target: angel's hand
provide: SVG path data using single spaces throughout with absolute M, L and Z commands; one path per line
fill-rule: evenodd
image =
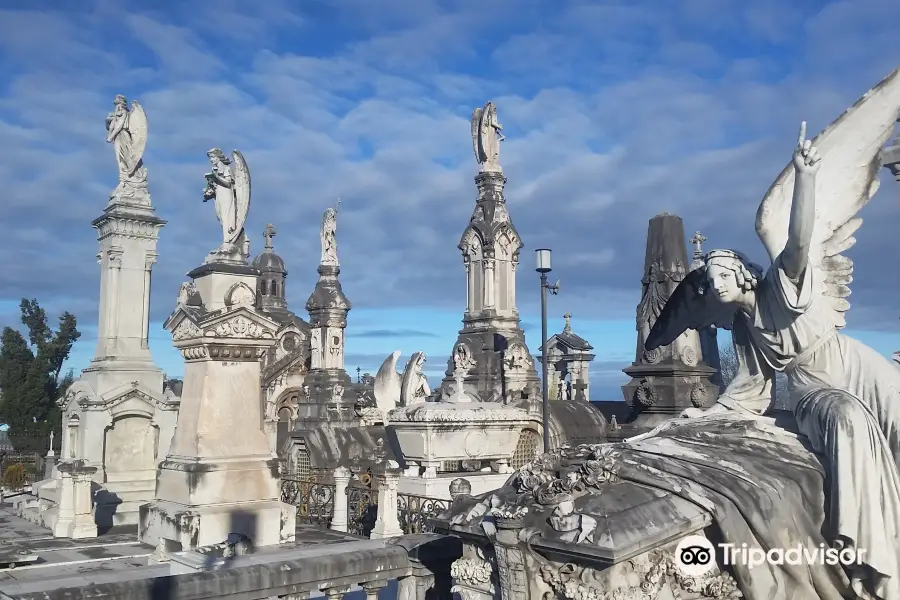
M 792 161 L 796 172 L 799 174 L 811 175 L 817 172 L 821 164 L 821 157 L 816 147 L 813 146 L 811 141 L 806 138 L 806 122 L 802 121 L 800 128 L 798 143 L 794 151 Z

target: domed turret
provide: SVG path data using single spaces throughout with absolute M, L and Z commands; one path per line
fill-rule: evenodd
M 252 266 L 260 270 L 261 274 L 258 279 L 257 292 L 261 308 L 265 309 L 276 308 L 286 308 L 285 287 L 285 282 L 287 274 L 284 261 L 281 257 L 274 252 L 272 240 L 276 233 L 274 226 L 269 223 L 264 230 L 265 246 L 264 251 L 253 260 Z

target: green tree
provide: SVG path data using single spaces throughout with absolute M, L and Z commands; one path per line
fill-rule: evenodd
M 0 420 L 9 425 L 9 440 L 17 450 L 41 452 L 45 450 L 50 429 L 59 431 L 61 416 L 56 402 L 75 378 L 72 372 L 60 377 L 61 371 L 74 343 L 81 335 L 76 326 L 76 317 L 66 311 L 60 316 L 58 328 L 54 332 L 48 324 L 46 314 L 35 299 L 23 299 L 20 305 L 22 323 L 27 328 L 28 336 L 27 340 L 18 330 L 8 327 L 4 328 L 0 337 L 0 391 L 2 395 L 0 406 Z

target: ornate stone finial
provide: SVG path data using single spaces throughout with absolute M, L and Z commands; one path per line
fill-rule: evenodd
M 700 231 L 696 231 L 690 239 L 689 242 L 693 244 L 695 248 L 694 253 L 694 259 L 702 255 L 702 245 L 708 238 L 703 235 Z
M 265 245 L 264 250 L 271 252 L 274 248 L 272 241 L 272 239 L 277 233 L 275 227 L 271 224 L 266 224 L 263 235 L 265 239 Z
M 570 312 L 566 312 L 563 316 L 565 321 L 565 324 L 563 332 L 568 334 L 572 334 L 571 323 L 571 316 L 572 316 Z
M 501 132 L 503 128 L 497 118 L 496 106 L 492 102 L 488 102 L 481 108 L 476 108 L 473 112 L 471 120 L 471 131 L 476 159 L 481 166 L 481 172 L 490 172 L 503 173 L 499 163 L 499 156 L 500 142 L 505 139 Z

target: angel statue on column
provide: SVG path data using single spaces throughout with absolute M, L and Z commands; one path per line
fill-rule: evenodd
M 149 205 L 150 199 L 147 190 L 147 171 L 143 165 L 142 158 L 146 145 L 148 128 L 146 115 L 141 105 L 136 101 L 132 101 L 131 108 L 128 107 L 126 97 L 120 94 L 114 98 L 114 109 L 106 118 L 107 142 L 114 145 L 120 182 L 110 196 L 111 200 L 118 198 Z
M 496 106 L 491 102 L 487 102 L 483 108 L 476 108 L 473 112 L 471 120 L 471 131 L 476 159 L 482 167 L 482 171 L 489 171 L 498 172 L 502 171 L 499 162 L 499 156 L 500 142 L 505 139 L 502 134 L 503 126 L 498 122 Z
M 339 266 L 337 251 L 336 233 L 337 229 L 337 215 L 341 204 L 339 199 L 335 208 L 328 208 L 323 215 L 322 223 L 320 232 L 321 254 L 320 265 L 329 266 Z
M 734 564 L 736 580 L 746 600 L 843 599 L 900 600 L 900 369 L 872 349 L 838 331 L 845 325 L 853 263 L 844 253 L 853 246 L 862 220 L 856 215 L 877 191 L 882 150 L 900 113 L 900 69 L 881 82 L 813 140 L 806 139 L 806 125 L 802 123 L 791 160 L 767 192 L 757 212 L 756 229 L 772 263 L 765 271 L 735 250 L 714 250 L 704 255 L 704 264 L 686 276 L 670 297 L 644 343 L 647 351 L 670 344 L 688 329 L 700 330 L 713 324 L 731 330 L 739 366 L 737 375 L 710 409 L 694 409 L 622 444 L 623 461 L 642 466 L 630 475 L 627 466 L 621 474 L 680 495 L 709 509 L 725 542 L 766 550 L 801 546 L 813 550 L 829 547 L 841 557 L 839 563 L 769 564 L 751 569 Z M 775 373 L 785 373 L 788 383 L 787 413 L 773 411 Z
M 243 155 L 237 150 L 233 151 L 233 160 L 228 158 L 219 148 L 214 148 L 206 152 L 213 170 L 205 175 L 207 184 L 204 190 L 203 201 L 213 200 L 217 217 L 222 227 L 223 241 L 220 247 L 211 254 L 208 260 L 229 260 L 242 262 L 244 258 L 244 249 L 246 238 L 244 227 L 249 209 L 251 189 L 249 169 Z

